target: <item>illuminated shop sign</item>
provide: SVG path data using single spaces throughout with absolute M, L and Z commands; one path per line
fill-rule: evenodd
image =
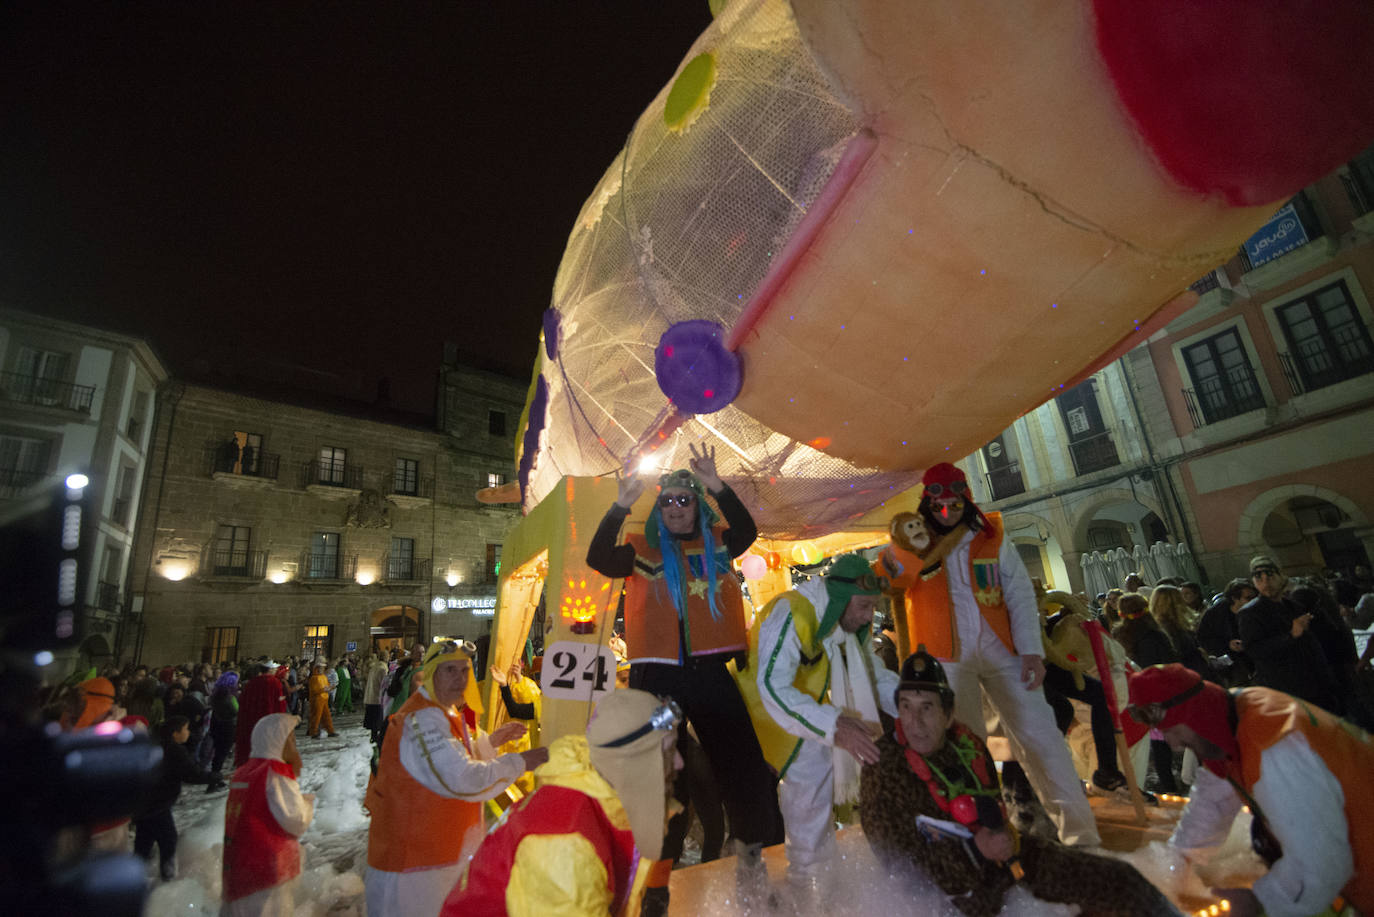
M 443 613 L 453 610 L 465 610 L 476 616 L 494 616 L 497 600 L 494 596 L 436 596 L 431 603 L 432 612 Z

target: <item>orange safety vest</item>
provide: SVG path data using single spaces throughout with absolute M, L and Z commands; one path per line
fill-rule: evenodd
M 934 571 L 923 575 L 918 563 L 904 563 L 904 568 L 893 582 L 894 586 L 905 587 L 905 612 L 910 644 L 913 648 L 923 643 L 930 654 L 943 659 L 958 659 L 960 649 L 945 562 Z M 969 545 L 969 580 L 984 619 L 1009 652 L 1016 653 L 1011 633 L 1010 614 L 1003 597 L 999 560 L 1003 535 L 1001 513 L 985 513 L 990 525 L 975 534 Z M 914 556 L 903 553 L 902 562 Z
M 1374 796 L 1365 789 L 1374 771 L 1374 738 L 1356 726 L 1316 706 L 1278 691 L 1265 688 L 1248 688 L 1235 694 L 1238 715 L 1237 738 L 1239 749 L 1238 780 L 1249 794 L 1260 779 L 1263 752 L 1292 732 L 1300 733 L 1342 786 L 1347 829 L 1353 855 L 1354 871 L 1351 879 L 1341 891 L 1342 896 L 1362 914 L 1374 914 L 1374 829 Z
M 687 615 L 683 628 L 687 643 L 684 653 L 679 638 L 679 621 L 663 573 L 664 558 L 660 552 L 650 548 L 643 534 L 628 534 L 625 541 L 635 549 L 634 573 L 625 580 L 625 637 L 632 662 L 658 662 L 678 664 L 684 657 L 745 650 L 747 642 L 741 589 L 730 565 L 731 559 L 722 538 L 723 528 L 714 526 L 712 532 L 716 548 L 714 564 L 704 564 L 704 547 L 702 538 L 681 542 L 687 565 Z M 708 603 L 707 584 L 708 567 L 716 582 L 716 600 L 720 615 L 719 621 L 713 617 Z
M 428 706 L 444 711 L 453 735 L 472 753 L 470 740 L 461 714 L 452 712 L 417 690 L 390 719 L 376 775 L 367 791 L 364 804 L 371 815 L 368 844 L 368 864 L 373 868 L 389 872 L 403 872 L 453 864 L 460 859 L 462 841 L 469 827 L 482 823 L 481 804 L 438 795 L 425 787 L 407 772 L 400 759 L 400 746 L 406 717 Z

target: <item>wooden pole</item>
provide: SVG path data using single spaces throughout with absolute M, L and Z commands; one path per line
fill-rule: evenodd
M 1098 622 L 1086 622 L 1082 625 L 1089 639 L 1113 725 L 1115 739 L 1122 770 L 1125 776 L 1138 823 L 1143 826 L 1149 823 L 1144 803 L 1136 778 L 1121 724 L 1118 700 L 1111 667 L 1103 641 L 1104 629 Z

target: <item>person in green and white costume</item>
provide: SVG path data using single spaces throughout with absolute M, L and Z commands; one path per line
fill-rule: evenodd
M 764 610 L 759 636 L 756 675 L 762 704 L 775 723 L 796 740 L 781 770 L 779 801 L 785 824 L 789 886 L 808 896 L 823 897 L 826 891 L 825 874 L 836 855 L 832 805 L 857 802 L 861 764 L 877 763 L 879 752 L 875 740 L 881 735 L 880 710 L 895 717 L 894 692 L 899 680 L 872 651 L 871 624 L 885 585 L 860 554 L 838 556 L 824 573 L 775 598 Z

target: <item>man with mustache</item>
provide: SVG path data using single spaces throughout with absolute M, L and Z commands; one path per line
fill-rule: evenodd
M 1100 845 L 1096 824 L 1062 736 L 1041 687 L 1045 675 L 1043 640 L 1034 588 L 1012 541 L 1005 537 L 1000 513 L 983 514 L 971 500 L 965 473 L 948 462 L 927 468 L 922 481 L 924 491 L 918 509 L 933 536 L 925 554 L 914 554 L 889 546 L 874 566 L 903 591 L 910 644 L 921 644 L 942 663 L 956 698 L 955 718 L 985 736 L 982 695 L 985 691 L 998 714 L 1015 755 L 1065 844 Z

